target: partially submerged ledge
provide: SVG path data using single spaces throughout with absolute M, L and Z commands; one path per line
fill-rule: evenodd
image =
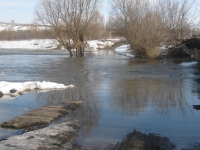
M 66 122 L 61 124 L 55 125 L 50 126 L 43 129 L 35 130 L 36 131 L 27 132 L 21 135 L 11 137 L 6 140 L 0 141 L 0 149 L 5 150 L 31 150 L 35 149 L 48 150 L 46 149 L 53 150 L 61 150 L 65 149 L 70 150 L 73 148 L 73 144 L 75 140 L 77 137 L 77 133 L 80 127 L 79 122 L 77 121 L 69 121 L 71 122 Z
M 18 129 L 22 128 L 35 126 L 48 124 L 55 120 L 64 116 L 77 109 L 82 102 L 83 101 L 76 101 L 74 102 L 70 102 L 66 104 L 64 105 L 66 106 L 45 106 L 29 112 L 21 116 L 7 122 L 2 123 L 1 126 L 1 127 L 6 128 L 13 128 Z

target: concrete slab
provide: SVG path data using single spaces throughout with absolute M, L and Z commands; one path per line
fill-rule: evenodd
M 1 124 L 1 127 L 6 128 L 11 128 L 18 129 L 32 126 L 36 126 L 41 125 L 48 124 L 55 120 L 64 116 L 68 114 L 72 111 L 76 110 L 82 102 L 81 101 L 78 101 L 74 102 L 67 103 L 63 106 L 45 106 L 29 112 L 21 116 L 9 121 L 5 122 Z

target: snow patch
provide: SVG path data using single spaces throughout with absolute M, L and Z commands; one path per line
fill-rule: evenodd
M 58 47 L 59 46 L 59 42 L 55 39 L 31 39 L 33 40 L 28 40 L 10 41 L 0 41 L 0 48 L 5 49 L 54 49 Z M 86 51 L 95 51 L 101 48 L 109 47 L 115 44 L 115 43 L 120 41 L 121 39 L 111 39 L 107 40 L 101 40 L 103 41 L 97 40 L 93 40 L 87 41 L 88 47 L 87 46 Z M 62 47 L 61 49 L 63 49 Z
M 70 88 L 74 87 L 74 85 L 70 85 L 66 86 L 64 84 L 60 84 L 52 82 L 48 82 L 44 81 L 42 82 L 38 81 L 34 82 L 22 82 L 24 83 L 16 82 L 11 82 L 1 81 L 0 84 L 0 90 L 4 95 L 8 95 L 13 96 L 15 97 L 20 95 L 20 93 L 23 93 L 27 91 L 42 90 L 48 90 L 63 89 Z M 17 91 L 15 92 L 11 93 L 13 92 L 10 91 Z
M 116 42 L 125 41 L 125 38 L 118 38 L 114 39 L 105 39 L 108 41 Z
M 30 24 L 19 24 L 5 23 L 0 23 L 0 31 L 22 31 L 33 30 L 34 27 Z M 35 25 L 35 26 L 37 30 L 42 30 L 46 29 L 46 27 L 42 25 Z
M 87 41 L 88 45 L 88 47 L 93 49 L 94 50 L 98 50 L 98 48 L 102 48 L 101 49 L 106 47 L 110 47 L 115 44 L 116 41 L 114 40 L 115 41 L 107 40 L 101 40 L 103 41 L 95 40 L 89 40 L 91 41 Z
M 192 66 L 197 64 L 199 62 L 183 62 L 179 65 L 186 67 Z
M 45 39 L 37 40 L 39 39 L 35 39 L 31 40 L 27 40 L 13 41 L 0 41 L 0 48 L 9 49 L 15 48 L 18 49 L 53 49 L 58 47 L 59 43 L 57 40 L 53 39 Z
M 115 49 L 115 52 L 121 55 L 129 57 L 135 57 L 135 55 L 132 55 L 130 49 L 130 45 L 124 45 L 122 46 L 121 46 Z

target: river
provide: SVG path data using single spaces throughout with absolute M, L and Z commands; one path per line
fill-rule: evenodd
M 100 50 L 94 55 L 87 55 L 81 58 L 69 58 L 66 51 L 10 50 L 0 50 L 0 80 L 13 82 L 36 81 L 48 81 L 62 83 L 66 85 L 72 84 L 76 87 L 60 91 L 37 92 L 27 93 L 19 97 L 12 99 L 4 98 L 0 99 L 0 123 L 7 121 L 36 108 L 46 105 L 56 105 L 68 100 L 83 100 L 84 102 L 80 109 L 75 113 L 70 115 L 71 118 L 80 120 L 81 126 L 77 143 L 83 145 L 91 145 L 114 144 L 122 139 L 129 133 L 135 129 L 147 133 L 155 133 L 162 136 L 166 136 L 178 147 L 191 147 L 196 142 L 200 142 L 200 132 L 199 128 L 200 118 L 200 111 L 193 109 L 193 105 L 200 105 L 200 67 L 197 65 L 193 67 L 184 67 L 179 64 L 183 61 L 188 61 L 181 59 L 167 59 L 163 62 L 162 60 L 150 60 L 134 58 L 130 58 L 116 54 L 111 50 Z M 0 128 L 0 138 L 18 134 L 21 134 L 22 130 L 13 130 Z M 70 118 L 66 117 L 53 123 L 58 123 Z

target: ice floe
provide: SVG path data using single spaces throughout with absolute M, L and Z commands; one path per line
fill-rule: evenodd
M 197 64 L 199 63 L 195 61 L 193 62 L 183 62 L 179 65 L 186 67 L 192 66 Z

